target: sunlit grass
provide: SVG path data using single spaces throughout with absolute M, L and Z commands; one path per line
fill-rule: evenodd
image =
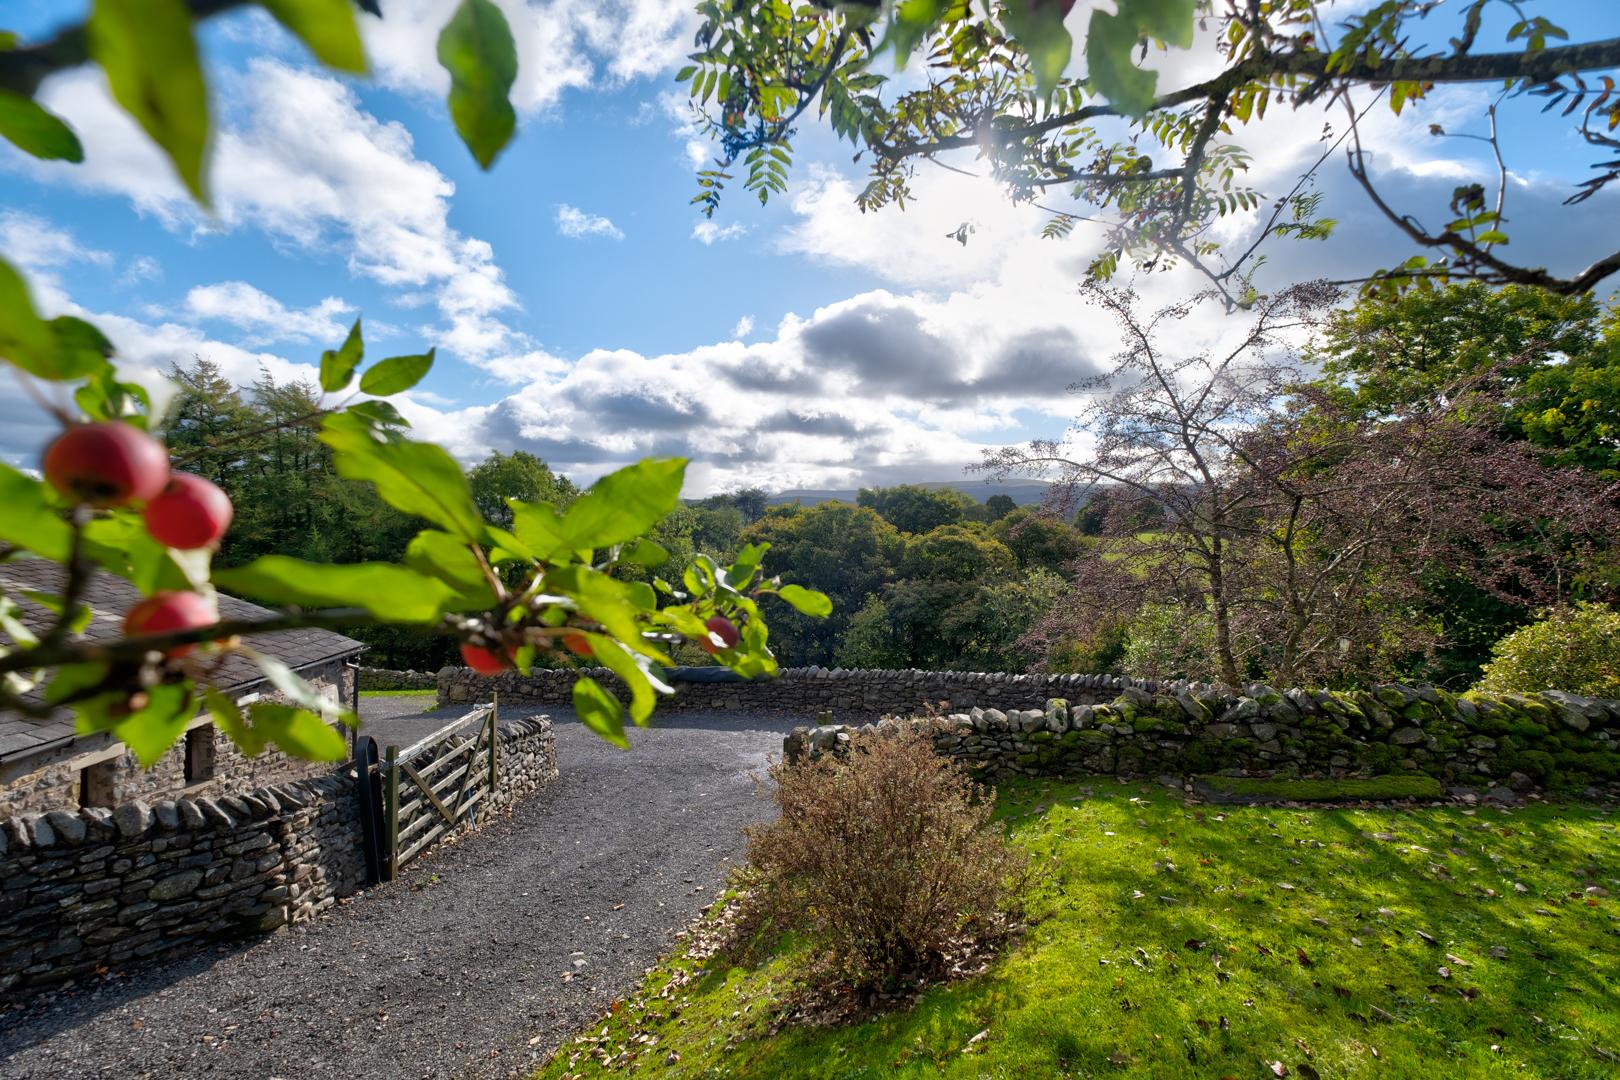
M 1270 1077 L 1277 1062 L 1293 1077 L 1612 1077 L 1620 1074 L 1620 901 L 1620 844 L 1613 808 L 1539 805 L 1520 810 L 1454 807 L 1323 809 L 1186 805 L 1176 792 L 1103 780 L 1023 784 L 1002 790 L 999 813 L 1043 872 L 1028 899 L 1035 925 L 984 977 L 933 989 L 911 1008 L 846 1028 L 773 1030 L 803 958 L 802 947 L 786 941 L 754 966 L 717 965 L 668 999 L 656 996 L 672 973 L 694 966 L 679 956 L 657 969 L 637 996 L 608 1022 L 604 1054 L 634 1053 L 604 1070 L 585 1044 L 566 1044 L 541 1077 L 626 1075 L 767 1078 Z

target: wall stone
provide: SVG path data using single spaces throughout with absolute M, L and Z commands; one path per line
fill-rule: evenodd
M 1113 700 L 1124 688 L 1135 688 L 1151 693 L 1160 689 L 1160 683 L 1105 675 L 992 673 L 825 669 L 812 667 L 783 669 L 775 679 L 708 681 L 731 673 L 715 668 L 675 669 L 668 673 L 677 693 L 659 700 L 659 710 L 773 709 L 813 714 L 831 710 L 835 720 L 867 720 L 888 713 L 906 713 L 943 705 L 959 710 L 973 707 L 1007 709 L 1043 708 L 1047 699 L 1058 696 L 1077 703 L 1102 704 Z M 573 683 L 580 674 L 589 674 L 610 689 L 618 684 L 606 669 L 536 669 L 528 677 L 516 672 L 484 677 L 466 668 L 444 668 L 437 677 L 440 704 L 486 702 L 493 690 L 504 701 L 568 706 Z
M 1094 705 L 1055 697 L 1037 709 L 978 708 L 942 716 L 890 718 L 862 726 L 832 725 L 795 729 L 784 742 L 784 756 L 791 761 L 845 749 L 856 732 L 894 733 L 910 727 L 929 733 L 936 749 L 984 776 L 1090 774 L 1140 776 L 1166 773 L 1333 777 L 1415 772 L 1458 783 L 1572 789 L 1620 781 L 1620 701 L 1590 699 L 1553 691 L 1533 695 L 1453 693 L 1431 687 L 1394 685 L 1353 692 L 1288 690 L 1254 686 L 1237 696 L 1199 685 L 1171 684 L 1156 693 L 1129 686 L 1108 703 Z
M 212 942 L 248 936 L 310 919 L 368 884 L 355 774 L 348 765 L 333 773 L 327 764 L 326 775 L 222 795 L 133 801 L 112 808 L 62 809 L 0 818 L 0 1002 L 21 1000 L 42 991 L 154 960 L 186 955 Z M 502 721 L 497 728 L 497 789 L 482 820 L 544 786 L 558 775 L 550 718 L 529 717 Z

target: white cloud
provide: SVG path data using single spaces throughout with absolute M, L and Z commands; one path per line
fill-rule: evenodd
M 0 247 L 15 264 L 37 275 L 61 268 L 75 262 L 85 262 L 100 266 L 110 266 L 115 259 L 110 252 L 83 246 L 69 233 L 56 227 L 46 220 L 35 215 L 15 210 L 0 211 Z
M 732 331 L 733 337 L 738 340 L 748 337 L 753 331 L 755 324 L 754 318 L 750 315 L 745 314 L 738 319 Z
M 164 275 L 162 265 L 152 256 L 139 256 L 130 260 L 119 280 L 124 284 L 132 284 L 149 281 L 154 282 L 161 281 Z
M 184 305 L 186 314 L 194 320 L 210 320 L 224 322 L 246 332 L 245 343 L 262 344 L 277 342 L 316 342 L 336 346 L 346 334 L 348 327 L 339 317 L 353 314 L 354 307 L 340 298 L 329 297 L 305 309 L 290 309 L 279 301 L 246 282 L 232 281 L 194 287 L 187 294 Z
M 205 236 L 211 232 L 258 229 L 276 242 L 310 255 L 342 254 L 352 272 L 397 290 L 400 303 L 433 302 L 441 319 L 430 342 L 507 380 L 529 377 L 523 363 L 536 345 L 504 320 L 519 307 L 488 241 L 465 235 L 448 224 L 454 185 L 431 164 L 416 157 L 411 133 L 400 122 L 383 122 L 361 109 L 353 89 L 333 78 L 261 57 L 241 76 L 225 78 L 211 174 L 216 210 L 208 215 L 192 202 L 150 142 L 112 102 L 98 73 L 78 71 L 51 81 L 44 102 L 71 122 L 87 146 L 86 163 L 74 166 L 29 162 L 20 165 L 46 180 L 122 195 L 172 228 Z
M 723 226 L 711 220 L 702 220 L 694 224 L 690 237 L 707 245 L 740 237 L 748 231 L 748 227 L 740 223 L 731 223 Z
M 593 236 L 603 236 L 616 240 L 622 240 L 625 234 L 607 217 L 588 213 L 566 203 L 556 206 L 555 220 L 559 234 L 572 238 L 587 238 Z
M 689 0 L 496 0 L 511 26 L 518 53 L 519 74 L 511 96 L 516 107 L 527 116 L 554 106 L 566 91 L 652 76 L 675 64 L 689 48 L 697 17 Z M 385 19 L 362 20 L 369 54 L 382 82 L 390 87 L 442 98 L 449 82 L 435 55 L 439 31 L 455 10 L 457 0 L 389 0 Z

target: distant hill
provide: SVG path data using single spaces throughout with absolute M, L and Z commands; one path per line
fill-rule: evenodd
M 1014 480 L 992 481 L 962 479 L 936 482 L 923 482 L 916 485 L 925 488 L 950 488 L 967 494 L 981 503 L 998 494 L 1006 494 L 1018 505 L 1038 504 L 1049 486 L 1047 481 L 1031 480 Z M 766 503 L 773 505 L 799 503 L 807 506 L 829 501 L 855 502 L 859 489 L 791 489 L 770 494 Z

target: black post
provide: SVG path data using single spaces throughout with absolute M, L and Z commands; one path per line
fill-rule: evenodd
M 367 884 L 377 884 L 383 880 L 383 847 L 381 821 L 381 772 L 378 766 L 377 745 L 373 737 L 357 734 L 353 766 L 356 771 L 356 790 L 362 835 L 362 842 L 367 869 Z

